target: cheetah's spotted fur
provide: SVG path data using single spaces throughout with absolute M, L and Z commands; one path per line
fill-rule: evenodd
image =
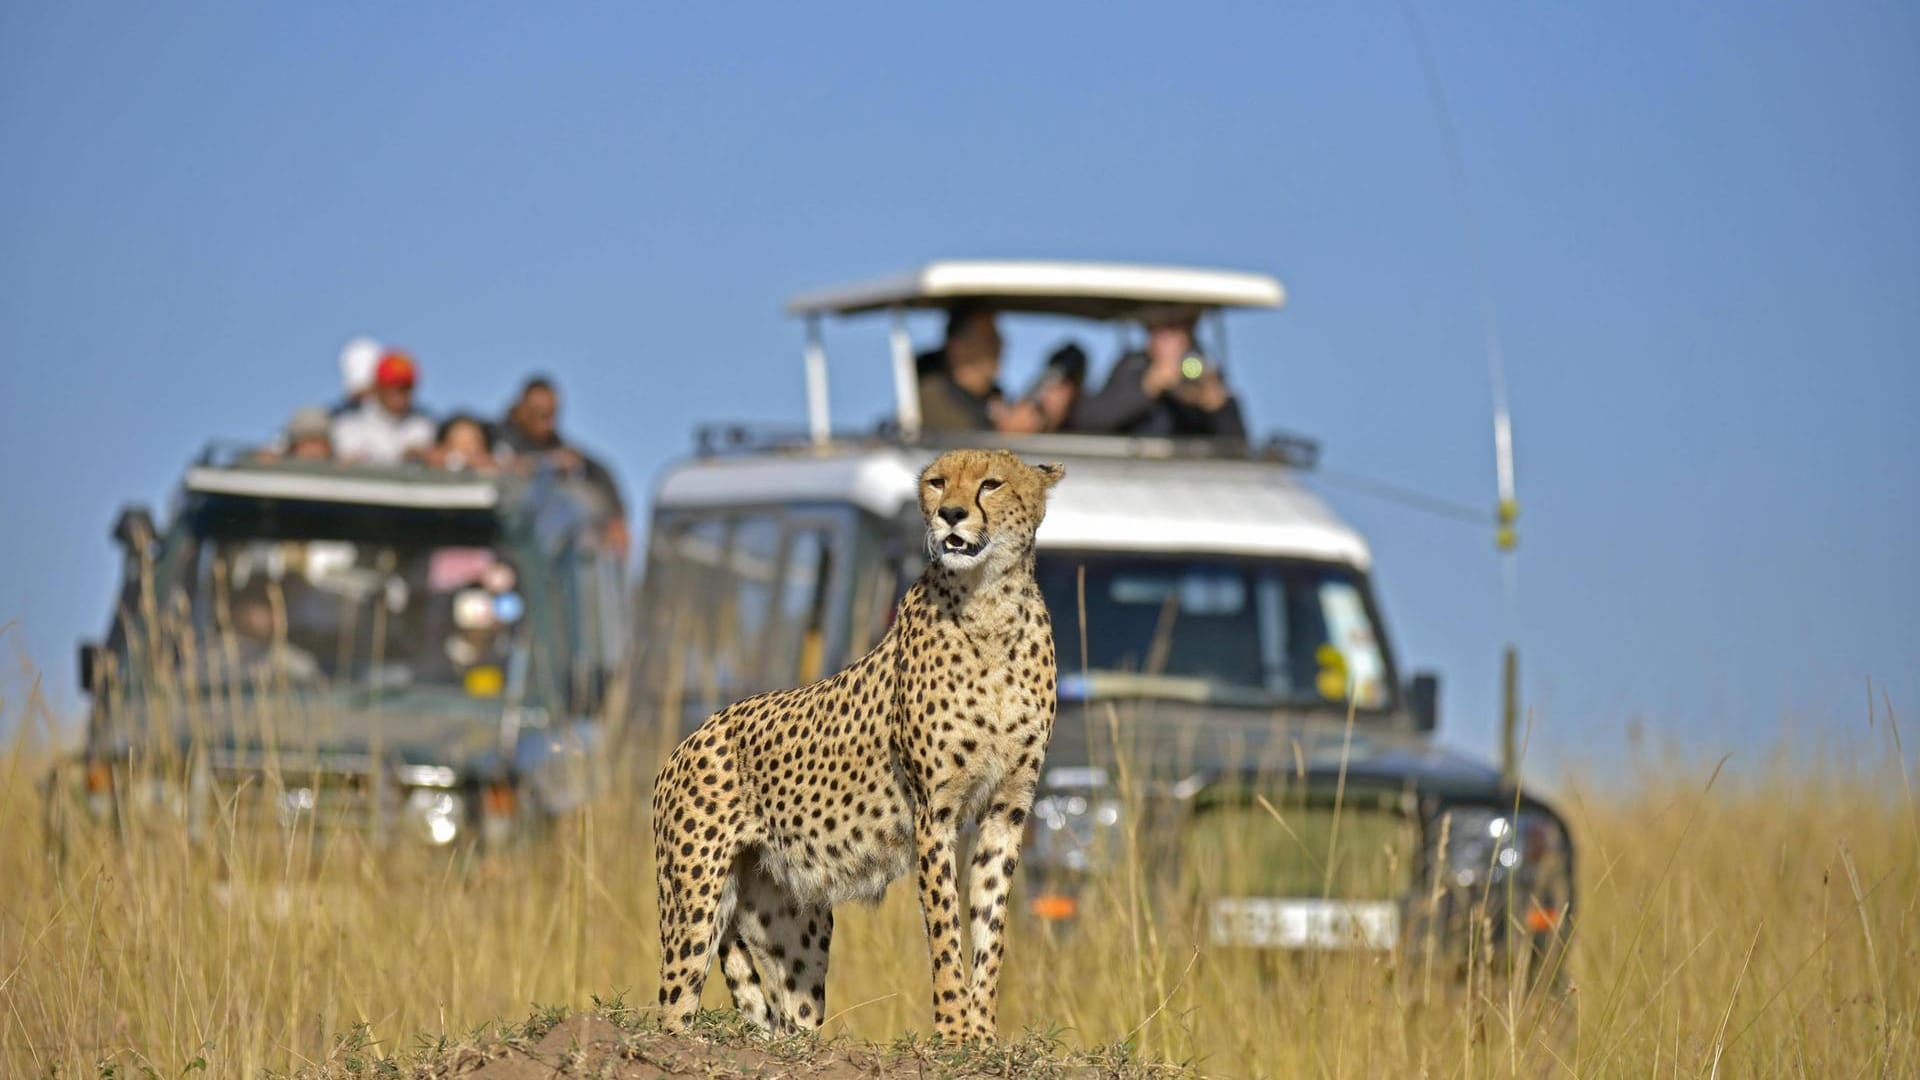
M 932 962 L 934 1027 L 948 1039 L 993 1038 L 1008 903 L 1021 837 L 1056 710 L 1056 666 L 1050 618 L 1034 578 L 1034 538 L 1050 490 L 1065 472 L 1060 465 L 1029 466 L 1007 451 L 960 450 L 942 454 L 921 473 L 919 490 L 930 558 L 925 575 L 905 594 L 895 623 L 874 650 L 839 673 L 809 686 L 752 697 L 713 715 L 674 750 L 657 779 L 653 800 L 662 948 L 660 999 L 669 1027 L 683 1027 L 695 1009 L 715 954 L 737 1008 L 756 1024 L 778 1031 L 816 1028 L 825 1018 L 825 978 L 836 903 L 878 899 L 890 882 L 915 868 Z M 960 829 L 968 820 L 978 824 L 965 914 L 972 955 L 963 947 L 958 848 Z

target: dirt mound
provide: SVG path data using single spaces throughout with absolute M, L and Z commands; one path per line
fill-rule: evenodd
M 886 1072 L 870 1056 L 821 1047 L 818 1054 L 797 1055 L 773 1043 L 759 1046 L 738 1042 L 627 1031 L 601 1016 L 575 1016 L 557 1025 L 531 1047 L 506 1047 L 503 1054 L 468 1074 L 474 1080 L 543 1080 L 554 1077 L 600 1077 L 636 1080 L 676 1077 L 745 1077 L 800 1076 L 825 1078 L 886 1076 Z
M 907 1077 L 1037 1077 L 1068 1078 L 1177 1076 L 1184 1070 L 1132 1062 L 1121 1048 L 1092 1052 L 1063 1050 L 1056 1042 L 1038 1034 L 992 1048 L 954 1047 L 910 1037 L 888 1047 L 803 1036 L 768 1038 L 741 1027 L 732 1016 L 702 1015 L 692 1035 L 670 1035 L 659 1031 L 645 1014 L 578 1015 L 562 1018 L 550 1011 L 521 1026 L 486 1029 L 459 1043 L 426 1046 L 414 1060 L 385 1062 L 384 1075 L 473 1080 L 550 1080 L 557 1077 L 588 1077 L 612 1080 L 659 1080 L 663 1078 L 807 1078 L 811 1080 Z

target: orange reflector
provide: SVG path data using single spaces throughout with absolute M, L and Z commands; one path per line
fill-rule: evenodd
M 1034 898 L 1030 903 L 1030 911 L 1039 918 L 1054 921 L 1072 918 L 1077 914 L 1077 898 L 1058 895 L 1042 895 Z
M 1561 920 L 1561 911 L 1544 907 L 1536 904 L 1530 907 L 1525 920 L 1527 928 L 1534 932 L 1547 932 L 1557 928 Z
M 110 766 L 103 762 L 90 762 L 87 767 L 85 778 L 86 790 L 90 793 L 104 793 L 110 791 L 112 787 L 112 775 Z
M 487 814 L 497 816 L 509 816 L 514 813 L 517 805 L 517 794 L 512 786 L 504 784 L 496 784 L 485 789 L 483 800 L 484 809 Z

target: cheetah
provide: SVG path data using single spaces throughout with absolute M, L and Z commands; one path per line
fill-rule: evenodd
M 825 1020 L 825 985 L 835 906 L 853 899 L 876 903 L 892 881 L 915 869 L 931 961 L 934 1029 L 947 1040 L 994 1039 L 1009 898 L 1022 834 L 1056 712 L 1056 662 L 1050 617 L 1034 577 L 1035 537 L 1049 493 L 1065 474 L 1061 464 L 1029 465 L 1007 450 L 954 450 L 938 456 L 918 477 L 929 565 L 902 600 L 894 623 L 875 649 L 839 673 L 807 686 L 750 697 L 711 716 L 670 754 L 656 781 L 653 802 L 661 945 L 660 1005 L 667 1027 L 682 1030 L 695 1010 L 715 955 L 737 1009 L 751 1022 L 774 1033 L 813 1030 Z M 976 829 L 965 908 L 957 862 L 964 823 Z M 963 909 L 972 956 L 962 944 Z

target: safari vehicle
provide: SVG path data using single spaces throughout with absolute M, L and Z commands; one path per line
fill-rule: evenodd
M 112 533 L 123 554 L 123 581 L 107 639 L 80 647 L 79 670 L 91 704 L 83 751 L 53 774 L 47 808 L 57 851 L 87 822 L 126 831 L 167 814 L 185 819 L 194 837 L 236 829 L 306 837 L 350 833 L 382 849 L 430 849 L 472 841 L 496 847 L 534 835 L 541 824 L 580 805 L 602 782 L 600 703 L 626 646 L 620 558 L 596 545 L 598 508 L 588 491 L 555 476 L 492 478 L 411 467 L 386 468 L 292 461 L 268 463 L 214 447 L 185 473 L 170 522 L 159 528 L 143 508 L 125 510 Z
M 1028 913 L 1061 924 L 1116 896 L 1116 872 L 1131 849 L 1161 905 L 1211 947 L 1230 950 L 1421 949 L 1462 957 L 1486 943 L 1544 971 L 1570 931 L 1574 853 L 1566 824 L 1542 798 L 1503 782 L 1500 771 L 1437 744 L 1438 679 L 1430 673 L 1405 678 L 1373 590 L 1369 546 L 1305 484 L 1318 448 L 1299 438 L 1231 442 L 1062 435 L 931 437 L 919 432 L 907 312 L 978 300 L 999 311 L 1064 315 L 1123 325 L 1149 304 L 1190 304 L 1207 312 L 1216 331 L 1226 308 L 1278 308 L 1285 292 L 1265 275 L 1154 267 L 1018 262 L 939 262 L 893 279 L 802 295 L 788 309 L 806 320 L 810 428 L 801 434 L 712 427 L 698 433 L 696 454 L 666 471 L 655 493 L 641 607 L 645 630 L 635 704 L 655 711 L 668 742 L 729 701 L 828 674 L 875 645 L 925 558 L 916 473 L 948 445 L 999 445 L 1068 467 L 1037 536 L 1037 576 L 1053 616 L 1060 668 L 1059 711 L 1025 845 Z M 889 311 L 897 412 L 872 433 L 835 434 L 828 423 L 822 319 Z

